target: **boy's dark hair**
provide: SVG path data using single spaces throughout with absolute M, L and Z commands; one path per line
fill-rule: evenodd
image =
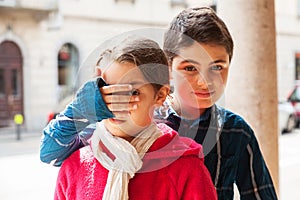
M 118 45 L 111 50 L 106 50 L 101 56 L 97 64 L 98 66 L 103 60 L 108 58 L 108 62 L 116 61 L 120 63 L 127 62 L 135 64 L 140 70 L 147 81 L 153 85 L 156 92 L 164 85 L 169 85 L 169 74 L 168 61 L 166 56 L 164 52 L 156 42 L 152 40 L 143 38 L 127 38 Z
M 197 7 L 195 8 L 190 8 L 186 9 L 181 12 L 174 18 L 164 36 L 164 49 L 169 61 L 173 60 L 174 56 L 178 55 L 180 48 L 191 46 L 195 41 L 199 43 L 219 45 L 224 46 L 229 56 L 229 60 L 231 60 L 233 53 L 233 41 L 231 36 L 224 22 L 217 15 L 214 10 L 208 7 Z

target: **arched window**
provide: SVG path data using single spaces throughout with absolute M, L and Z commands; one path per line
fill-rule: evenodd
M 71 94 L 73 90 L 77 77 L 78 70 L 79 66 L 79 57 L 77 48 L 72 44 L 70 43 L 65 43 L 60 49 L 58 53 L 58 76 L 59 96 L 59 100 Z

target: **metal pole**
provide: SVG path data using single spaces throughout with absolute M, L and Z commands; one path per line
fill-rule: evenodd
M 16 127 L 17 140 L 20 140 L 21 138 L 20 125 L 21 124 L 17 124 Z

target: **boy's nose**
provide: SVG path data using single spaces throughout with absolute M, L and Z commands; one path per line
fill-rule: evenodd
M 197 84 L 200 85 L 206 85 L 207 79 L 205 75 L 201 72 L 199 72 L 197 76 Z

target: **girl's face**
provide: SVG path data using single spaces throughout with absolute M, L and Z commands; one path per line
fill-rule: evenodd
M 104 123 L 107 129 L 114 135 L 129 140 L 135 135 L 148 126 L 152 121 L 153 117 L 153 113 L 155 106 L 160 106 L 163 102 L 167 96 L 156 95 L 153 86 L 147 82 L 137 66 L 131 63 L 125 62 L 120 63 L 118 62 L 114 62 L 108 67 L 107 67 L 103 73 L 103 77 L 105 81 L 109 84 L 131 84 L 133 89 L 131 98 L 134 98 L 138 96 L 140 100 L 137 105 L 137 109 L 128 112 L 126 116 L 112 118 L 104 120 Z
M 224 47 L 218 45 L 200 44 L 194 41 L 194 44 L 188 47 L 182 48 L 179 53 L 179 56 L 174 57 L 171 68 L 174 85 L 174 93 L 179 102 L 181 110 L 181 115 L 188 118 L 198 118 L 205 110 L 205 109 L 210 107 L 220 98 L 224 91 L 227 82 L 229 63 L 229 56 Z

